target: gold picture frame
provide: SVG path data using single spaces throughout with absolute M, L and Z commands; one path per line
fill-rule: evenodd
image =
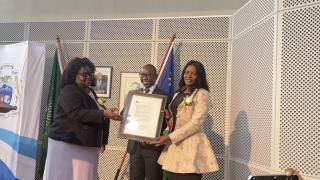
M 121 72 L 121 77 L 120 92 L 120 96 L 119 109 L 121 110 L 123 109 L 125 100 L 127 95 L 129 91 L 135 90 L 143 87 L 142 83 L 140 81 L 139 73 L 135 72 Z

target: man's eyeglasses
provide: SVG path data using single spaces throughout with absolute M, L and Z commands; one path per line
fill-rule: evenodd
M 151 77 L 151 74 L 141 73 L 139 73 L 139 76 L 142 77 Z
M 93 77 L 93 73 L 84 72 L 82 73 L 77 73 L 80 75 L 85 78 L 88 77 Z

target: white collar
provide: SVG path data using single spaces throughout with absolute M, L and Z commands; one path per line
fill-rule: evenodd
M 154 90 L 156 86 L 155 84 L 148 88 L 149 90 L 148 94 L 151 94 Z M 144 86 L 143 91 L 146 89 Z

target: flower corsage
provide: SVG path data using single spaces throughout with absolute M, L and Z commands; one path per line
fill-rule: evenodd
M 193 103 L 192 98 L 192 97 L 187 95 L 186 98 L 185 96 L 182 102 L 182 106 L 184 107 L 185 106 L 192 106 Z
M 106 102 L 106 98 L 104 97 L 98 97 L 97 101 L 100 105 L 104 106 Z

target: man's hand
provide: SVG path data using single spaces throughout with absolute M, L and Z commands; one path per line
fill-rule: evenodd
M 122 115 L 119 115 L 119 111 L 118 108 L 108 108 L 103 111 L 103 115 L 108 118 L 118 121 L 122 121 L 123 118 Z
M 169 136 L 160 136 L 157 140 L 150 142 L 150 144 L 154 144 L 156 146 L 160 146 L 164 144 L 166 144 L 166 143 L 171 141 Z
M 139 143 L 144 146 L 146 143 L 147 145 L 147 142 L 143 140 L 139 140 Z
M 100 153 L 103 153 L 105 150 L 105 144 L 103 144 L 100 148 Z
M 123 120 L 123 116 L 118 114 L 114 114 L 111 118 L 113 120 L 118 121 L 122 121 Z

